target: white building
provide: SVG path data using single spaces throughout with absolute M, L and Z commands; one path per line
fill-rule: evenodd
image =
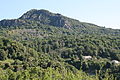
M 115 64 L 119 64 L 120 62 L 116 60 L 112 60 L 111 62 Z
M 92 58 L 92 56 L 83 56 L 83 59 L 87 60 L 91 60 Z

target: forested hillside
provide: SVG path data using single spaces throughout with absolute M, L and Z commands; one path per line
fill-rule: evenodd
M 116 29 L 112 29 L 103 27 L 90 23 L 81 22 L 77 20 L 70 18 L 69 18 L 58 13 L 53 13 L 46 10 L 39 10 L 33 9 L 23 14 L 20 18 L 16 19 L 8 20 L 1 20 L 0 23 L 0 75 L 0 79 L 3 80 L 58 80 L 120 80 L 120 30 Z

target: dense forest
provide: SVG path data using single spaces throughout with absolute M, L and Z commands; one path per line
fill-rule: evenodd
M 0 80 L 120 80 L 120 30 L 116 29 L 112 29 L 103 27 L 93 24 L 89 23 L 81 22 L 77 20 L 69 18 L 58 13 L 52 13 L 46 10 L 39 10 L 33 9 L 23 14 L 20 18 L 16 19 L 8 20 L 1 20 L 0 23 Z

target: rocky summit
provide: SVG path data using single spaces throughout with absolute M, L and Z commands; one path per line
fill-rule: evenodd
M 20 17 L 18 19 L 6 20 L 8 19 L 2 20 L 0 22 L 0 26 L 4 28 L 8 27 L 19 26 L 19 27 L 24 26 L 30 26 L 28 27 L 33 26 L 31 27 L 36 26 L 40 27 L 38 26 L 43 25 L 48 25 L 49 27 L 53 26 L 55 27 L 64 28 L 68 29 L 73 30 L 78 33 L 93 34 L 98 34 L 102 35 L 100 34 L 113 35 L 120 35 L 120 30 L 118 30 L 102 27 L 91 23 L 81 22 L 78 20 L 67 17 L 62 15 L 58 13 L 53 13 L 47 10 L 41 9 L 42 10 L 33 9 L 31 10 L 30 10 L 25 13 Z

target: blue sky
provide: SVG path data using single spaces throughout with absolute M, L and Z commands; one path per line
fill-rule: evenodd
M 62 14 L 69 17 L 77 19 L 83 22 L 87 22 L 96 24 L 102 26 L 108 27 L 116 29 L 120 29 L 120 0 L 1 0 L 0 3 L 0 20 L 5 19 L 12 19 L 20 17 L 22 14 L 31 9 L 45 9 L 53 12 Z

